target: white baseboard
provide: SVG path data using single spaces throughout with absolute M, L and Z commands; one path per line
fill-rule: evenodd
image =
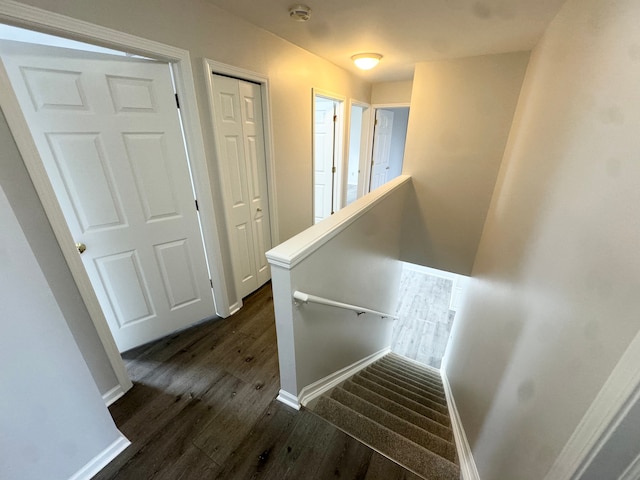
M 387 347 L 346 367 L 331 374 L 307 386 L 303 387 L 298 396 L 297 399 L 301 405 L 306 406 L 311 401 L 337 385 L 379 359 L 390 352 L 390 348 Z
M 94 476 L 131 444 L 131 442 L 120 433 L 120 437 L 72 476 L 69 480 L 89 480 Z
M 102 395 L 103 400 L 107 407 L 111 406 L 114 402 L 121 398 L 125 393 L 125 392 L 121 385 L 117 385 Z
M 442 380 L 448 405 L 451 422 L 461 469 L 461 480 L 480 480 L 480 478 L 467 437 L 462 424 L 446 373 L 443 369 L 440 373 Z
M 301 406 L 296 396 L 292 394 L 281 389 L 276 399 L 282 403 L 295 409 L 299 410 Z

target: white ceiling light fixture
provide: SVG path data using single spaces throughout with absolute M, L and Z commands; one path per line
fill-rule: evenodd
M 311 11 L 310 7 L 302 4 L 298 4 L 293 6 L 289 8 L 289 14 L 292 19 L 299 22 L 305 22 L 310 19 Z
M 357 67 L 363 70 L 369 70 L 375 67 L 383 57 L 381 54 L 375 53 L 360 53 L 362 54 L 353 55 L 351 58 Z

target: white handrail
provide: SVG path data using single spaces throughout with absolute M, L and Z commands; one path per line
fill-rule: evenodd
M 377 315 L 383 318 L 389 318 L 395 320 L 399 319 L 396 316 L 370 309 L 340 302 L 334 301 L 326 298 L 313 295 L 297 291 L 295 291 L 293 295 L 294 299 L 303 303 L 315 303 L 354 311 L 359 315 L 366 313 Z

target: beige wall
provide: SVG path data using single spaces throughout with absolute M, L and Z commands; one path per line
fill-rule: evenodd
M 384 82 L 372 84 L 371 103 L 375 105 L 390 104 L 409 104 L 411 101 L 411 96 L 413 83 L 411 80 L 408 81 Z
M 465 275 L 470 274 L 497 176 L 529 57 L 528 53 L 521 52 L 417 64 L 414 76 L 403 172 L 412 176 L 415 189 L 413 208 L 406 216 L 402 260 Z
M 172 0 L 110 0 L 106 2 L 79 0 L 29 0 L 24 3 L 188 50 L 191 55 L 208 158 L 213 162 L 213 139 L 203 72 L 202 59 L 207 58 L 265 74 L 269 77 L 271 85 L 271 100 L 275 154 L 280 240 L 284 240 L 299 232 L 312 224 L 312 205 L 311 88 L 316 87 L 369 103 L 371 86 L 340 68 L 277 37 L 241 20 L 203 0 L 176 1 Z
M 478 252 L 468 296 L 455 324 L 446 369 L 482 480 L 512 479 L 537 480 L 543 478 L 639 328 L 640 254 L 640 186 L 640 30 L 637 25 L 640 11 L 639 0 L 568 0 L 533 53 L 497 185 Z

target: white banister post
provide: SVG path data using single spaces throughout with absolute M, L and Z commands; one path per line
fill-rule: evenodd
M 294 304 L 291 297 L 292 288 L 291 283 L 291 271 L 287 268 L 272 264 L 271 268 L 276 326 L 281 388 L 278 396 L 278 400 L 299 410 L 296 372 L 296 362 L 294 332 Z

